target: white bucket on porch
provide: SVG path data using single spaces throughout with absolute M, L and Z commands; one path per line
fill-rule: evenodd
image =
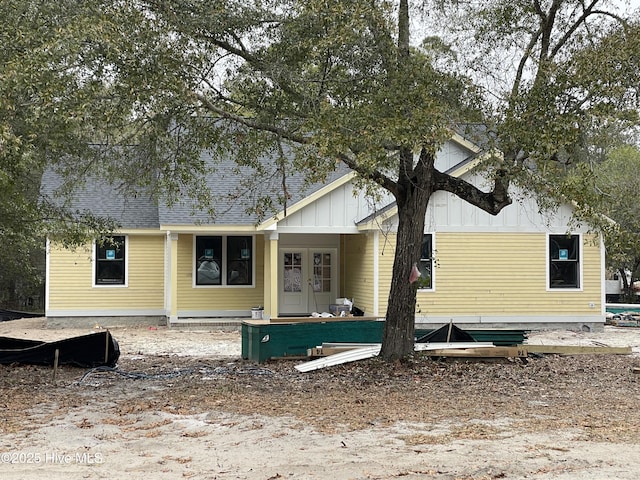
M 253 307 L 251 310 L 251 318 L 254 319 L 262 319 L 263 317 L 263 308 L 261 307 Z

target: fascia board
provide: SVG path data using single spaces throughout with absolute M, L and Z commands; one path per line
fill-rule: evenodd
M 397 215 L 398 209 L 396 204 L 393 207 L 378 215 L 376 215 L 370 220 L 365 223 L 359 224 L 357 227 L 359 231 L 364 231 L 377 230 L 382 222 L 383 223 Z
M 252 233 L 256 233 L 256 225 L 241 225 L 226 224 L 220 225 L 178 225 L 164 224 L 160 226 L 160 230 L 164 232 L 181 233 L 225 233 L 229 232 L 238 233 L 236 232 Z
M 165 233 L 160 229 L 150 229 L 122 228 L 123 229 L 118 229 L 114 231 L 114 233 L 126 235 L 149 236 L 158 235 L 162 235 Z
M 482 150 L 479 146 L 472 142 L 468 140 L 459 134 L 457 133 L 453 133 L 451 139 L 453 141 L 463 147 L 477 154 Z
M 503 158 L 502 153 L 496 150 L 491 150 L 479 155 L 475 158 L 469 162 L 463 163 L 458 166 L 454 167 L 447 172 L 450 175 L 454 177 L 460 177 L 477 167 L 481 163 L 488 158 L 492 156 L 497 156 L 501 159 Z

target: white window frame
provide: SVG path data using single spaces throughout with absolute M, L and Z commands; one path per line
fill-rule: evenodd
M 435 233 L 428 232 L 423 233 L 423 238 L 428 235 L 431 237 L 431 259 L 430 257 L 431 264 L 430 268 L 431 274 L 431 286 L 426 288 L 418 288 L 418 292 L 430 292 L 435 291 L 435 250 L 436 252 L 435 245 Z M 419 282 L 422 277 L 418 278 L 418 282 Z M 422 262 L 422 258 L 420 258 L 419 262 Z
M 578 292 L 583 291 L 584 278 L 583 277 L 583 254 L 584 248 L 583 235 L 580 233 L 570 233 L 568 236 L 566 232 L 561 233 L 547 233 L 546 238 L 546 262 L 545 266 L 546 274 L 546 290 L 549 292 Z M 578 270 L 577 274 L 578 282 L 578 287 L 551 287 L 551 251 L 550 247 L 551 237 L 558 237 L 556 236 L 573 237 L 577 237 L 579 252 L 577 260 L 578 264 Z
M 98 251 L 97 244 L 97 240 L 94 240 L 92 247 L 92 288 L 128 288 L 129 262 L 129 236 L 124 234 L 113 234 L 108 237 L 124 237 L 124 246 L 125 250 L 124 261 L 124 265 L 125 271 L 123 284 L 96 284 L 96 272 L 98 259 L 97 258 Z
M 255 288 L 256 282 L 256 242 L 255 235 L 239 234 L 226 234 L 213 233 L 209 234 L 194 234 L 192 237 L 192 259 L 191 263 L 192 275 L 192 288 Z M 197 277 L 196 259 L 197 251 L 197 237 L 220 237 L 222 241 L 221 270 L 221 283 L 217 285 L 197 284 Z M 227 239 L 230 237 L 246 237 L 251 237 L 252 258 L 251 259 L 251 283 L 245 285 L 227 284 L 227 269 L 228 265 L 227 256 Z

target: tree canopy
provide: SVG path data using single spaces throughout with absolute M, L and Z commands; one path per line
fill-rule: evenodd
M 583 164 L 571 176 L 573 186 L 587 201 L 577 209 L 576 215 L 581 219 L 599 228 L 603 234 L 607 252 L 607 268 L 612 272 L 619 273 L 624 283 L 626 297 L 629 302 L 637 301 L 637 297 L 631 292 L 632 283 L 627 281 L 627 272 L 631 272 L 631 280 L 636 282 L 640 275 L 640 210 L 636 198 L 640 177 L 640 151 L 637 146 L 623 145 L 610 149 L 602 161 L 591 164 Z
M 42 283 L 43 269 L 42 254 L 45 231 L 53 238 L 58 238 L 69 244 L 76 244 L 85 239 L 88 233 L 110 229 L 113 223 L 79 212 L 71 212 L 55 204 L 38 199 L 41 173 L 48 159 L 64 156 L 83 156 L 92 137 L 86 117 L 98 118 L 97 109 L 89 114 L 91 104 L 95 103 L 95 90 L 101 88 L 102 80 L 97 78 L 82 84 L 83 59 L 81 54 L 86 11 L 80 2 L 39 2 L 8 0 L 0 3 L 0 17 L 4 18 L 0 26 L 0 91 L 0 243 L 3 247 L 0 251 L 0 302 L 16 305 L 16 290 L 20 290 L 24 296 L 36 296 Z
M 280 155 L 280 170 L 303 170 L 309 181 L 318 181 L 341 162 L 357 173 L 363 185 L 381 187 L 394 196 L 398 209 L 397 244 L 382 352 L 385 358 L 403 357 L 412 351 L 416 290 L 408 281 L 413 263 L 418 260 L 426 208 L 433 192 L 445 190 L 494 215 L 510 204 L 509 185 L 515 183 L 551 199 L 562 193 L 555 181 L 572 165 L 593 155 L 593 137 L 606 128 L 624 132 L 638 125 L 640 38 L 638 23 L 628 13 L 616 12 L 606 0 L 492 0 L 468 2 L 365 0 L 218 0 L 120 0 L 113 2 L 64 0 L 49 8 L 27 0 L 10 0 L 19 12 L 14 22 L 26 30 L 9 31 L 25 41 L 26 60 L 17 51 L 4 62 L 3 84 L 12 95 L 11 106 L 25 103 L 35 111 L 27 116 L 25 134 L 2 134 L 8 139 L 27 139 L 28 151 L 46 155 L 74 182 L 91 170 L 122 181 L 127 188 L 149 188 L 171 200 L 185 194 L 200 195 L 197 179 L 206 171 L 198 154 L 203 147 L 221 156 L 232 153 L 239 164 L 256 170 L 255 181 L 264 173 L 256 159 L 265 152 L 280 153 L 285 144 L 294 155 Z M 501 155 L 488 155 L 482 165 L 491 186 L 484 190 L 434 168 L 435 155 L 452 133 L 466 126 L 482 126 L 484 147 Z M 409 28 L 418 12 L 428 12 L 422 40 Z M 87 153 L 85 147 L 89 138 L 107 147 Z M 13 157 L 27 162 L 26 150 Z M 32 21 L 44 31 L 27 28 Z M 11 68 L 12 62 L 33 68 Z

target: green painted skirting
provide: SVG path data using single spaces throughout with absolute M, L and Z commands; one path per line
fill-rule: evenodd
M 384 321 L 378 320 L 360 320 L 356 321 L 340 321 L 304 323 L 270 323 L 266 321 L 244 321 L 241 326 L 242 338 L 242 358 L 260 363 L 273 358 L 281 358 L 291 356 L 305 356 L 308 350 L 324 343 L 381 343 L 383 334 Z M 479 330 L 466 330 L 477 342 L 492 342 L 498 346 L 508 346 L 522 344 L 526 336 L 526 330 Z M 417 330 L 416 337 L 425 335 L 432 330 Z
M 628 313 L 632 312 L 633 313 L 640 313 L 640 304 L 606 304 L 606 311 L 613 314 Z
M 341 343 L 380 343 L 383 333 L 384 321 L 370 320 L 372 321 L 360 320 L 356 321 L 341 321 L 302 323 L 264 323 L 247 321 L 242 323 L 242 358 L 261 363 L 271 358 L 280 358 L 290 356 L 303 356 L 307 354 L 307 350 L 320 345 L 324 342 Z

